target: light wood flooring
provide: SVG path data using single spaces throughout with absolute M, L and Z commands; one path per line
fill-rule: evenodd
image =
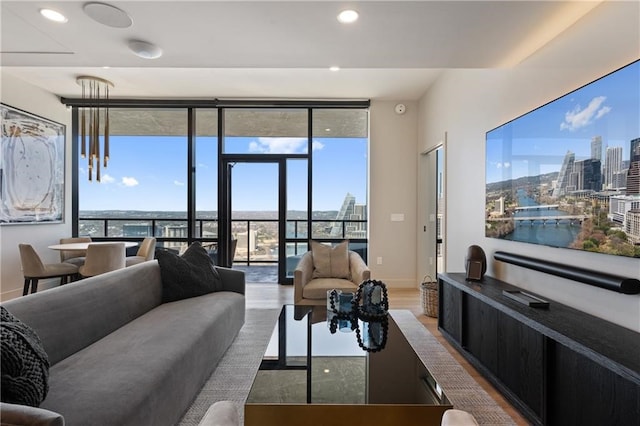
M 437 329 L 437 319 L 424 315 L 422 309 L 420 291 L 416 289 L 389 289 L 389 295 L 390 309 L 405 309 L 410 310 L 429 332 L 433 334 L 438 340 L 467 371 L 488 394 L 511 416 L 517 425 L 526 425 L 530 424 L 519 412 L 454 349 L 448 343 Z M 246 292 L 246 309 L 271 309 L 278 308 L 285 304 L 293 304 L 293 287 L 269 283 L 247 283 Z

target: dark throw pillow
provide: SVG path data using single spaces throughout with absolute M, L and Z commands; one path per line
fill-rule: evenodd
M 49 362 L 48 357 L 37 334 L 28 326 L 12 315 L 4 306 L 0 306 L 1 351 L 0 355 L 1 383 L 1 398 L 2 402 L 38 407 L 46 397 L 49 389 L 48 381 L 49 375 Z
M 221 290 L 222 284 L 219 274 L 207 252 L 199 242 L 193 242 L 181 256 L 166 250 L 156 250 L 156 257 L 160 267 L 162 283 L 162 299 L 163 303 L 194 297 Z

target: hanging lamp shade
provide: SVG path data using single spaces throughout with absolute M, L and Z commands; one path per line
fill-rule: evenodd
M 82 98 L 85 104 L 80 111 L 80 128 L 81 158 L 88 158 L 88 178 L 91 182 L 95 171 L 96 181 L 101 182 L 101 165 L 106 168 L 109 160 L 109 97 L 110 89 L 114 86 L 112 82 L 101 78 L 90 76 L 79 76 L 76 80 L 82 89 Z M 102 142 L 100 137 L 102 134 Z

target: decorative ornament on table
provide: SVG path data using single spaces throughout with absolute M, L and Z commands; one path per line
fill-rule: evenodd
M 485 253 L 481 247 L 477 245 L 472 245 L 468 247 L 467 254 L 465 258 L 465 263 L 466 279 L 468 280 L 481 281 L 486 271 L 487 266 Z
M 358 310 L 358 317 L 363 320 L 380 319 L 387 316 L 389 305 L 388 298 L 388 294 L 386 286 L 383 282 L 375 280 L 367 280 L 362 282 L 359 286 L 355 296 L 354 305 Z
M 372 319 L 368 321 L 363 321 L 362 326 L 362 332 L 359 327 L 355 328 L 358 345 L 367 352 L 377 352 L 383 349 L 386 345 L 388 330 L 388 316 L 386 315 L 378 319 Z
M 386 285 L 380 281 L 366 280 L 360 284 L 355 294 L 334 289 L 327 292 L 327 325 L 333 335 L 339 330 L 343 332 L 350 332 L 355 330 L 358 344 L 362 349 L 368 352 L 376 352 L 382 350 L 386 345 L 388 330 L 388 310 L 389 306 Z

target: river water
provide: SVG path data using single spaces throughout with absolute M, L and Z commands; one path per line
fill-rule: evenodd
M 546 245 L 556 247 L 568 247 L 575 239 L 580 232 L 581 228 L 579 224 L 570 225 L 564 221 L 558 225 L 549 220 L 545 226 L 542 221 L 534 221 L 532 225 L 530 221 L 520 223 L 516 221 L 514 232 L 503 237 L 503 239 L 515 241 Z M 534 210 L 519 211 L 515 214 L 515 218 L 521 217 L 544 216 L 561 216 L 567 214 L 557 209 L 547 210 Z M 518 203 L 520 207 L 540 205 L 535 200 L 527 196 L 524 190 L 517 190 Z

